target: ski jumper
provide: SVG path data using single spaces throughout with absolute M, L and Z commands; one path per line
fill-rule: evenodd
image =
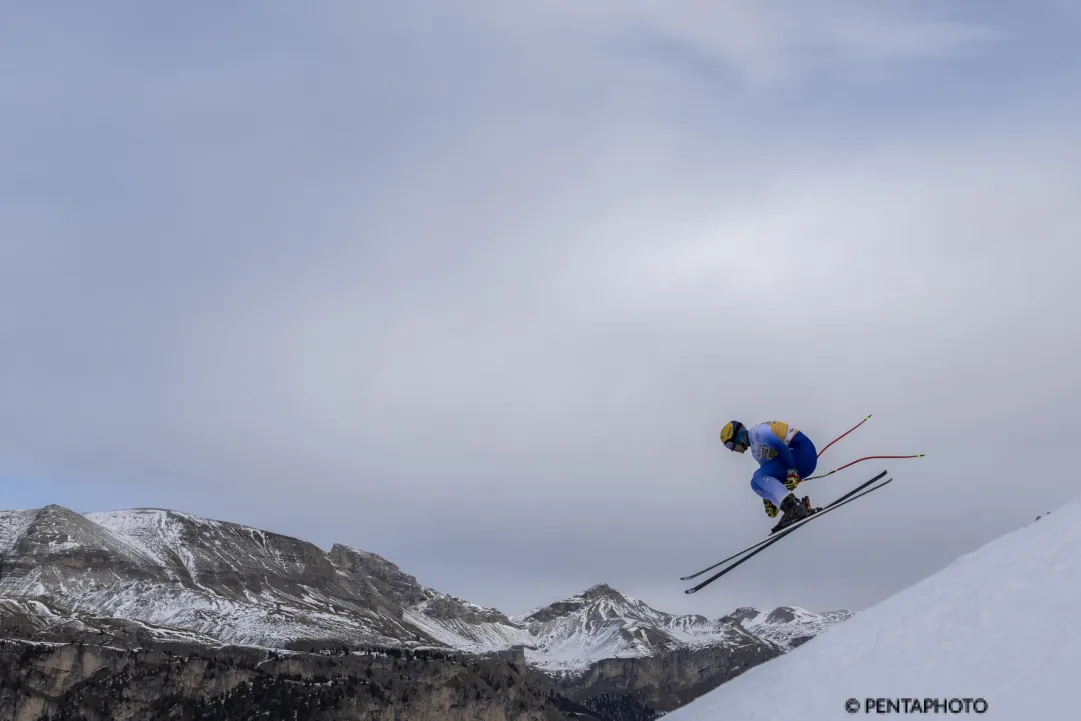
M 809 438 L 797 429 L 782 421 L 772 421 L 758 424 L 748 430 L 749 446 L 752 456 L 761 466 L 752 476 L 751 487 L 758 495 L 779 507 L 789 491 L 783 483 L 790 469 L 795 469 L 801 479 L 811 475 L 817 467 L 817 450 Z

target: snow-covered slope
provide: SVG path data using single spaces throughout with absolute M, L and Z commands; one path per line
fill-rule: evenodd
M 1081 718 L 1072 690 L 1081 659 L 1081 623 L 1077 622 L 1081 590 L 1081 502 L 1074 502 L 964 556 L 943 569 L 778 658 L 755 667 L 666 717 L 666 721 L 771 720 L 823 721 L 882 713 L 946 714 L 950 707 L 974 718 L 1043 720 Z M 939 701 L 947 706 L 912 706 L 908 699 Z M 853 698 L 858 707 L 850 715 L 844 704 Z
M 815 614 L 801 609 L 779 608 L 768 614 L 747 608 L 722 619 L 665 614 L 604 584 L 515 618 L 429 588 L 376 554 L 336 544 L 328 553 L 305 541 L 244 526 L 162 509 L 140 509 L 80 514 L 56 505 L 32 511 L 0 512 L 0 553 L 8 557 L 0 584 L 0 598 L 47 603 L 54 613 L 127 620 L 193 633 L 190 638 L 211 638 L 224 643 L 282 648 L 296 642 L 440 646 L 476 653 L 495 652 L 521 646 L 530 665 L 554 672 L 580 672 L 601 660 L 654 657 L 680 650 L 721 648 L 745 655 L 750 650 L 768 654 L 787 649 L 847 616 L 843 613 Z
M 61 612 L 38 600 L 0 598 L 0 628 L 6 633 L 21 637 L 62 642 L 82 640 L 109 646 L 116 639 L 132 642 L 178 643 L 200 646 L 220 646 L 220 641 L 211 637 L 185 630 L 158 626 L 144 622 Z
M 0 552 L 7 556 L 6 570 L 0 582 L 0 596 L 45 600 L 72 612 L 134 620 L 200 632 L 228 643 L 282 647 L 298 640 L 331 640 L 354 644 L 436 643 L 402 618 L 403 605 L 439 602 L 447 615 L 453 605 L 451 598 L 424 588 L 380 557 L 337 546 L 328 553 L 305 541 L 234 524 L 159 509 L 139 509 L 82 515 L 55 505 L 38 510 L 0 513 Z M 472 606 L 467 613 L 472 618 L 481 614 Z

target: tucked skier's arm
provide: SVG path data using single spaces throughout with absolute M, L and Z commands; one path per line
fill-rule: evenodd
M 794 457 L 784 440 L 780 438 L 770 430 L 766 429 L 761 435 L 763 444 L 775 451 L 777 456 L 785 465 L 785 469 L 795 469 L 797 465 Z

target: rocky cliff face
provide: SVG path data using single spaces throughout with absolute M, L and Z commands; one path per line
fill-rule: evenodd
M 483 721 L 557 721 L 577 717 L 560 709 L 558 694 L 545 679 L 507 662 L 357 651 L 337 656 L 230 649 L 195 649 L 181 653 L 165 650 L 138 651 L 68 644 L 0 642 L 0 718 L 13 721 L 64 720 L 105 721 L 142 721 L 146 719 L 201 719 L 211 721 L 253 718 L 324 720 L 397 719 Z
M 820 614 L 786 606 L 767 613 L 745 607 L 719 619 L 663 613 L 602 583 L 575 596 L 513 618 L 431 589 L 378 555 L 340 545 L 326 552 L 304 541 L 243 526 L 156 508 L 81 515 L 55 505 L 32 511 L 0 512 L 0 631 L 4 637 L 61 643 L 82 643 L 115 650 L 149 648 L 225 653 L 227 664 L 235 647 L 306 651 L 374 646 L 452 651 L 545 674 L 560 692 L 561 704 L 580 702 L 581 713 L 603 701 L 608 713 L 643 721 L 655 710 L 668 710 L 848 618 L 848 612 Z M 241 674 L 250 683 L 279 684 L 271 679 Z M 450 683 L 449 677 L 435 675 L 431 683 Z M 191 687 L 192 699 L 205 692 Z
M 663 654 L 634 658 L 608 658 L 592 664 L 585 673 L 563 682 L 560 687 L 569 697 L 588 704 L 590 699 L 601 697 L 628 698 L 653 711 L 664 712 L 676 709 L 752 667 L 780 655 L 783 650 L 749 639 L 744 646 L 705 646 L 697 648 L 680 648 Z

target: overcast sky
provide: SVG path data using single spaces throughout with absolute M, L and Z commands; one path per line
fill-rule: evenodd
M 1081 190 L 1081 13 L 1075 3 L 815 0 L 458 2 L 259 2 L 227 3 L 6 3 L 0 11 L 0 508 L 36 508 L 52 502 L 80 511 L 161 506 L 380 553 L 431 586 L 515 614 L 605 581 L 664 610 L 720 615 L 739 605 L 863 608 L 1078 494 L 1077 439 Z M 869 454 L 928 454 L 920 460 L 869 461 L 803 488 L 821 503 L 887 467 L 895 483 L 795 534 L 697 596 L 678 578 L 763 537 L 771 525 L 748 481 L 757 464 L 722 448 L 717 433 L 728 419 L 791 421 L 821 446 L 871 413 L 872 420 L 822 455 L 821 471 Z

